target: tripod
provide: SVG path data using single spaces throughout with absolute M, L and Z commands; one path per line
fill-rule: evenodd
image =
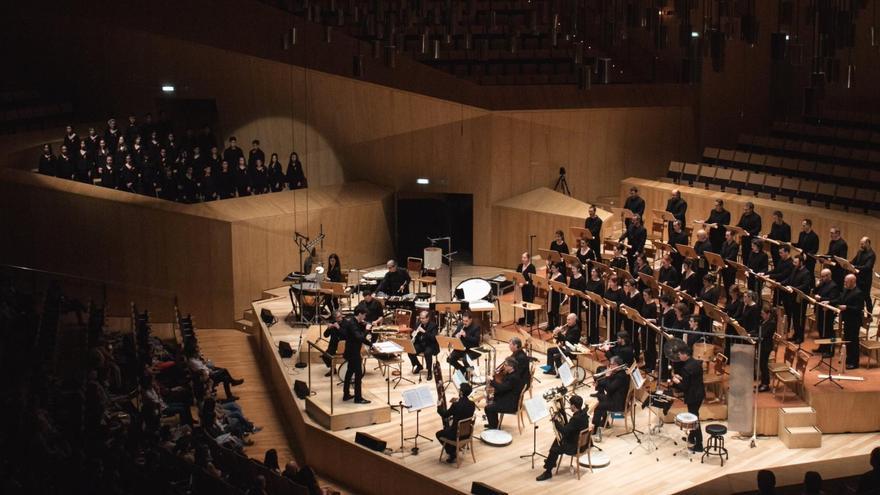
M 554 187 L 554 191 L 558 191 L 571 197 L 571 193 L 566 179 L 566 171 L 564 167 L 560 167 L 560 174 L 556 182 Z

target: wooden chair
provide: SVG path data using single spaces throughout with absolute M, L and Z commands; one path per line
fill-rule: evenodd
M 418 279 L 422 276 L 423 260 L 417 257 L 407 257 L 407 271 L 412 281 L 416 284 L 418 283 Z M 414 291 L 420 291 L 420 285 L 418 288 L 414 287 L 413 288 Z
M 324 281 L 322 284 L 322 288 L 332 291 L 330 297 L 336 298 L 340 303 L 339 307 L 341 308 L 341 301 L 345 299 L 348 303 L 348 308 L 351 309 L 351 294 L 348 290 L 347 283 L 341 282 L 334 282 Z
M 609 411 L 607 417 L 609 422 L 609 426 L 613 427 L 615 417 L 622 417 L 624 421 L 624 425 L 625 431 L 617 435 L 618 437 L 633 432 L 629 427 L 635 428 L 635 410 L 633 407 L 633 397 L 635 390 L 635 388 L 632 380 L 630 380 L 623 411 Z M 600 439 L 602 432 L 600 429 Z
M 580 480 L 581 475 L 580 470 L 581 466 L 579 460 L 581 454 L 586 452 L 590 466 L 589 469 L 591 474 L 593 472 L 591 459 L 592 437 L 592 426 L 580 431 L 578 437 L 577 450 L 575 455 L 569 456 L 569 470 L 575 463 L 575 470 L 577 479 Z M 556 473 L 557 475 L 562 464 L 562 459 L 566 454 L 560 454 L 556 469 Z
M 519 396 L 517 406 L 517 411 L 508 414 L 514 415 L 517 419 L 517 424 L 519 433 L 521 434 L 524 427 L 524 420 L 523 415 L 525 411 L 523 404 L 524 400 L 524 396 L 526 392 L 526 388 L 523 388 Z M 501 429 L 504 417 L 505 417 L 506 413 L 500 413 L 499 416 L 498 429 Z
M 768 369 L 771 374 L 778 372 L 789 370 L 789 369 L 794 367 L 795 358 L 799 347 L 791 342 L 785 342 L 784 354 L 782 362 L 772 362 L 768 363 Z
M 470 418 L 459 421 L 457 426 L 456 439 L 452 440 L 444 438 L 439 438 L 441 446 L 450 445 L 454 446 L 456 450 L 456 468 L 460 468 L 463 451 L 466 447 L 470 450 L 473 462 L 476 463 L 473 445 L 474 418 Z M 439 460 L 441 460 L 445 449 L 441 448 Z
M 781 402 L 785 402 L 787 389 L 790 385 L 794 387 L 796 397 L 803 385 L 808 361 L 811 354 L 806 351 L 798 349 L 795 361 L 794 372 L 792 372 L 791 368 L 773 373 L 776 384 L 774 388 L 774 398 L 776 395 L 777 388 L 781 387 L 783 392 Z
M 880 301 L 875 297 L 874 306 L 874 310 L 867 325 L 864 339 L 860 339 L 860 349 L 864 351 L 868 357 L 868 368 L 872 367 L 871 363 L 872 357 L 876 365 L 880 362 L 880 337 L 880 325 L 878 325 L 878 319 L 880 319 Z M 873 340 L 870 334 L 872 327 L 874 330 Z

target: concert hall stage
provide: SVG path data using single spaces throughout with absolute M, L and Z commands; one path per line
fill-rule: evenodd
M 283 321 L 291 307 L 285 288 L 265 292 L 265 299 L 253 303 L 253 314 L 259 315 L 261 309 L 269 309 L 279 321 L 270 328 L 256 318 L 254 329 L 263 359 L 264 373 L 274 382 L 277 403 L 284 412 L 296 443 L 302 445 L 306 460 L 320 472 L 360 493 L 470 493 L 471 483 L 477 480 L 509 493 L 582 493 L 586 488 L 624 493 L 729 493 L 754 489 L 755 471 L 772 467 L 780 485 L 801 482 L 804 470 L 819 469 L 826 478 L 858 474 L 868 469 L 867 454 L 878 444 L 877 433 L 823 434 L 821 448 L 790 450 L 776 436 L 759 436 L 753 449 L 748 438 L 731 431 L 725 436 L 730 459 L 721 467 L 716 457 L 701 464 L 698 456 L 691 461 L 676 452 L 682 447 L 681 432 L 674 424 L 666 424 L 656 436 L 616 436 L 625 430 L 621 419 L 604 432 L 604 442 L 597 444 L 610 459 L 610 464 L 591 473 L 583 467 L 581 481 L 564 468 L 548 482 L 535 482 L 543 459 L 536 456 L 534 469 L 527 455 L 531 453 L 534 433 L 538 452 L 546 454 L 554 437 L 552 425 L 543 419 L 534 431 L 528 420 L 521 434 L 513 417 L 506 417 L 502 428 L 513 435 L 513 442 L 505 447 L 492 447 L 475 439 L 476 464 L 466 454 L 460 468 L 437 461 L 441 451 L 436 441 L 418 439 L 419 455 L 412 455 L 413 441 L 406 441 L 401 451 L 401 435 L 412 438 L 416 433 L 416 414 L 404 412 L 402 431 L 400 415 L 386 405 L 399 403 L 402 390 L 419 386 L 417 377 L 411 374 L 409 363 L 404 364 L 404 377 L 417 381 L 415 386 L 405 382 L 386 397 L 387 385 L 371 358 L 367 363 L 363 389 L 372 394 L 369 409 L 383 405 L 388 418 L 372 424 L 335 431 L 328 430 L 319 419 L 306 413 L 308 402 L 329 401 L 329 378 L 323 378 L 326 368 L 315 353 L 309 353 L 306 338 L 316 339 L 320 329 L 312 326 L 304 332 Z M 816 408 L 847 408 L 847 412 L 828 419 L 830 429 L 836 424 L 849 424 L 849 428 L 871 427 L 877 413 L 875 391 L 861 391 L 862 387 L 879 388 L 880 376 L 876 370 L 861 370 L 869 379 L 858 387 L 847 381 L 844 391 L 826 390 L 828 383 L 815 387 L 807 376 L 808 399 Z M 759 432 L 774 434 L 776 409 L 781 406 L 766 393 L 759 396 L 765 425 L 759 417 Z M 433 439 L 441 420 L 433 409 L 425 409 L 419 416 L 419 433 Z M 354 444 L 355 432 L 364 432 L 386 441 L 390 452 L 380 453 Z M 277 341 L 286 340 L 296 347 L 302 333 L 301 352 L 289 360 L 278 357 Z M 305 400 L 297 399 L 292 390 L 295 379 L 307 382 L 310 372 L 314 395 Z M 560 384 L 558 378 L 538 373 L 534 389 L 535 397 Z M 502 327 L 492 342 L 501 360 L 508 352 L 504 339 L 509 335 Z M 636 428 L 647 432 L 648 413 L 637 407 Z M 703 416 L 720 415 L 719 408 L 704 405 Z M 341 385 L 335 385 L 334 408 L 341 405 Z M 581 389 L 577 392 L 590 404 L 592 388 Z M 482 411 L 477 410 L 477 436 L 483 429 Z M 358 406 L 345 404 L 338 411 L 348 414 Z M 294 368 L 295 361 L 310 362 L 311 368 Z M 512 320 L 507 309 L 502 309 L 502 320 Z M 420 384 L 436 392 L 433 381 Z M 784 406 L 804 404 L 789 399 Z M 452 386 L 447 389 L 447 398 L 455 395 Z M 652 441 L 658 445 L 656 450 L 647 448 Z M 543 354 L 534 354 L 543 361 Z

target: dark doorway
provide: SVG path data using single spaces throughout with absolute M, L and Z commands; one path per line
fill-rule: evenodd
M 453 250 L 458 252 L 455 261 L 471 261 L 473 249 L 473 196 L 469 194 L 433 194 L 400 192 L 397 197 L 396 253 L 397 259 L 404 263 L 408 256 L 422 258 L 424 248 L 430 246 L 428 238 L 452 236 Z M 437 244 L 446 251 L 446 242 Z
M 172 131 L 180 138 L 185 136 L 187 130 L 192 130 L 196 134 L 207 125 L 216 133 L 217 115 L 217 108 L 215 99 L 158 98 L 157 103 L 157 109 L 160 114 L 164 113 L 166 117 L 172 124 Z M 207 154 L 207 150 L 202 150 L 202 154 Z

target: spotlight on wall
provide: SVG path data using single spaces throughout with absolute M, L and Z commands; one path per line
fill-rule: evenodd
M 173 85 L 165 84 L 161 86 L 161 90 L 166 93 L 171 93 L 175 92 L 175 88 Z
M 694 38 L 698 38 L 700 37 L 700 33 L 696 31 L 692 31 L 691 33 L 691 37 Z
M 428 178 L 417 178 L 416 183 L 420 185 L 429 185 L 430 181 Z

